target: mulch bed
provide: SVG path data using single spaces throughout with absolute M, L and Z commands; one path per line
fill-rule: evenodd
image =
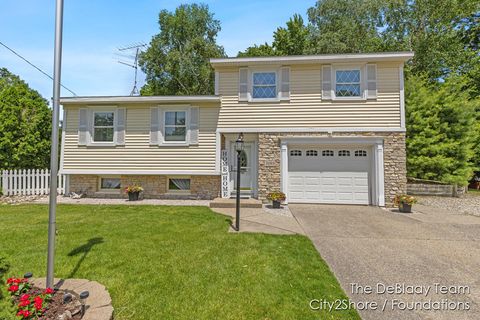
M 67 292 L 62 290 L 58 290 L 53 294 L 52 298 L 48 303 L 46 310 L 43 315 L 38 318 L 40 320 L 45 320 L 68 319 L 79 320 L 82 318 L 81 311 L 81 305 L 79 297 L 73 292 Z M 36 287 L 32 287 L 26 294 L 33 295 L 37 295 L 42 293 L 44 291 L 41 289 Z M 63 297 L 65 293 L 70 293 L 72 298 L 68 303 L 64 304 L 63 301 Z M 20 296 L 16 296 L 12 298 L 16 306 L 20 300 Z

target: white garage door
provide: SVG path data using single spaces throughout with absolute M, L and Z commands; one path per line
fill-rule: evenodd
M 344 204 L 369 204 L 369 173 L 371 166 L 371 148 L 366 146 L 354 147 L 290 147 L 288 164 L 289 168 L 288 177 L 288 201 L 292 203 L 321 203 Z

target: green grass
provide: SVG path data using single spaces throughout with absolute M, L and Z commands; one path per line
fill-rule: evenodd
M 307 237 L 299 236 L 280 236 L 257 234 L 237 234 L 227 233 L 229 218 L 215 213 L 204 207 L 59 205 L 57 215 L 56 262 L 56 277 L 71 278 L 85 278 L 98 281 L 106 286 L 112 296 L 116 320 L 131 319 L 335 319 L 360 319 L 354 310 L 325 312 L 309 310 L 310 299 L 324 299 L 331 300 L 346 298 L 338 283 Z M 48 207 L 43 205 L 0 206 L 0 255 L 5 254 L 12 265 L 8 276 L 20 275 L 31 270 L 36 277 L 44 277 L 46 270 Z
M 476 189 L 468 189 L 468 194 L 474 195 L 476 196 L 480 196 L 480 190 Z

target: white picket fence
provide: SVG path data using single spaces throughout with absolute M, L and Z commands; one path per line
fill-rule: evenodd
M 50 173 L 48 169 L 24 169 L 20 170 L 6 170 L 1 172 L 1 188 L 3 195 L 9 196 L 16 195 L 45 195 L 49 194 L 50 180 Z M 66 176 L 58 174 L 57 194 L 65 194 Z

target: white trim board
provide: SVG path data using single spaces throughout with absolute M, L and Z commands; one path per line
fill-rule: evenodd
M 74 97 L 63 97 L 59 100 L 61 104 L 67 104 L 90 103 L 94 104 L 99 103 L 111 103 L 115 104 L 120 103 L 166 103 L 170 102 L 175 103 L 206 102 L 220 102 L 220 96 L 211 96 L 96 96 Z
M 220 172 L 216 171 L 200 171 L 164 170 L 99 170 L 77 169 L 66 169 L 59 172 L 62 174 L 81 175 L 186 175 L 191 176 L 202 175 L 220 175 Z
M 214 68 L 222 66 L 233 66 L 263 64 L 280 64 L 284 63 L 295 64 L 322 63 L 345 62 L 368 61 L 376 62 L 377 61 L 395 61 L 404 62 L 410 59 L 414 56 L 414 52 L 386 52 L 384 53 L 374 53 L 352 54 L 336 54 L 332 55 L 328 54 L 322 55 L 311 55 L 289 56 L 265 57 L 224 58 L 214 58 L 210 59 L 210 62 Z
M 405 132 L 405 128 L 395 127 L 288 127 L 290 128 L 283 127 L 275 128 L 269 127 L 267 128 L 218 128 L 216 132 L 225 133 L 237 133 L 241 132 L 246 133 L 260 133 L 279 132 L 283 133 L 298 132 L 320 132 L 324 133 L 343 132 Z

